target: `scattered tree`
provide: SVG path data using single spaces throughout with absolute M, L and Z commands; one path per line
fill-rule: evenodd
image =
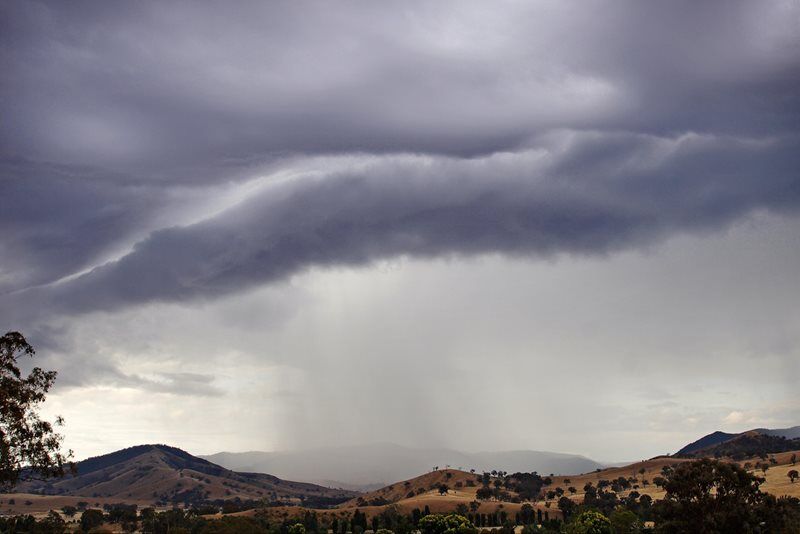
M 558 507 L 562 512 L 565 522 L 569 519 L 570 515 L 576 507 L 575 502 L 565 496 L 559 499 L 558 503 Z
M 74 506 L 70 505 L 65 505 L 67 506 L 62 507 L 62 512 L 68 517 L 74 517 L 79 509 Z
M 486 500 L 491 499 L 493 495 L 493 491 L 488 486 L 483 486 L 476 491 L 476 497 L 480 500 Z
M 100 526 L 104 523 L 104 515 L 102 511 L 95 509 L 87 509 L 82 514 L 80 522 L 81 528 L 84 532 L 88 532 Z

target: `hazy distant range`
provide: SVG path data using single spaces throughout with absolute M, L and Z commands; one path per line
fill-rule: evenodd
M 201 457 L 229 469 L 242 472 L 256 472 L 267 473 L 281 478 L 349 489 L 368 490 L 414 477 L 431 470 L 435 466 L 442 468 L 446 466 L 479 472 L 495 470 L 528 472 L 537 471 L 541 474 L 577 474 L 591 471 L 604 466 L 599 463 L 580 455 L 528 450 L 468 453 L 447 449 L 420 449 L 391 444 L 372 444 L 370 445 L 326 448 L 292 451 L 264 452 L 255 451 L 238 453 L 222 452 Z

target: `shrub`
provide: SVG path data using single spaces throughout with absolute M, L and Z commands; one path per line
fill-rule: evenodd
M 607 517 L 600 513 L 592 510 L 588 510 L 583 512 L 576 517 L 574 521 L 567 525 L 566 530 L 567 534 L 613 534 L 611 522 Z

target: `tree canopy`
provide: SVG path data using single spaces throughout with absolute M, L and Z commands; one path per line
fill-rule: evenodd
M 425 534 L 467 534 L 476 531 L 471 523 L 467 518 L 457 514 L 450 514 L 446 515 L 440 514 L 431 514 L 423 517 L 419 520 L 418 527 Z
M 586 510 L 579 515 L 567 526 L 566 531 L 569 534 L 612 534 L 612 528 L 610 520 L 604 515 L 594 510 Z
M 34 367 L 25 377 L 19 366 L 18 358 L 33 357 L 36 352 L 20 332 L 9 332 L 0 338 L 0 488 L 10 489 L 22 478 L 44 478 L 62 476 L 73 466 L 69 461 L 72 452 L 61 453 L 62 437 L 53 428 L 64 423 L 59 416 L 52 424 L 39 416 L 39 407 L 56 379 L 56 372 Z
M 760 490 L 759 486 L 764 480 L 750 473 L 736 464 L 709 459 L 703 459 L 679 465 L 670 475 L 664 486 L 667 493 L 664 499 L 655 505 L 658 531 L 668 533 L 690 532 L 705 533 L 730 532 L 782 532 L 784 526 L 794 524 L 799 521 L 797 499 L 777 498 Z

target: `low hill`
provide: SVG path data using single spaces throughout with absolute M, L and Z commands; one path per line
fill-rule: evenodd
M 324 448 L 298 451 L 268 452 L 219 453 L 202 457 L 233 470 L 268 472 L 284 478 L 362 489 L 385 485 L 398 480 L 405 480 L 430 470 L 434 467 L 457 467 L 464 470 L 474 469 L 479 472 L 494 470 L 549 473 L 576 473 L 592 471 L 603 466 L 599 463 L 579 455 L 527 450 L 513 451 L 467 453 L 450 449 L 420 449 L 391 444 L 374 444 L 361 446 Z
M 404 481 L 396 482 L 378 490 L 363 494 L 332 509 L 315 511 L 320 521 L 328 521 L 334 517 L 345 518 L 357 510 L 369 518 L 387 512 L 392 513 L 411 514 L 415 509 L 419 511 L 427 509 L 434 513 L 448 513 L 459 510 L 464 514 L 501 515 L 505 514 L 512 518 L 520 511 L 525 502 L 514 489 L 504 488 L 500 499 L 479 500 L 476 493 L 481 486 L 479 474 L 453 469 L 439 469 Z M 282 521 L 289 517 L 301 517 L 305 510 L 299 507 L 269 507 L 258 512 L 273 520 Z M 561 518 L 561 513 L 557 507 L 543 501 L 528 501 L 527 504 L 540 511 L 544 517 Z M 241 515 L 253 515 L 256 511 L 245 511 Z M 493 483 L 501 478 L 490 477 Z
M 271 475 L 257 473 L 235 472 L 176 448 L 163 445 L 140 445 L 82 461 L 77 464 L 77 474 L 46 482 L 30 481 L 21 483 L 16 489 L 19 493 L 78 496 L 89 498 L 113 498 L 122 501 L 144 501 L 159 504 L 193 503 L 208 500 L 225 500 L 238 498 L 244 500 L 262 500 L 297 504 L 304 503 L 310 506 L 329 506 L 353 497 L 356 493 L 346 490 L 332 489 L 308 483 L 286 481 Z
M 451 495 L 461 495 L 465 498 L 473 499 L 477 487 L 476 480 L 478 475 L 453 469 L 443 469 L 434 471 L 403 481 L 398 482 L 373 491 L 362 494 L 340 506 L 345 507 L 353 505 L 368 506 L 373 506 L 397 503 L 401 501 L 430 493 L 440 495 L 439 488 L 445 484 L 450 490 Z

